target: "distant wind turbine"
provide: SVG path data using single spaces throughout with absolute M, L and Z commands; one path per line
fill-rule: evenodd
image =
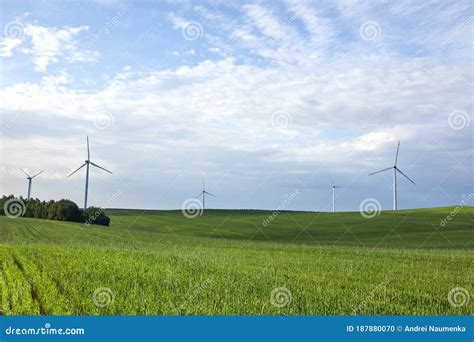
M 335 212 L 335 190 L 336 188 L 340 188 L 340 186 L 335 185 L 331 177 L 330 178 L 332 186 L 332 209 L 333 207 L 332 211 Z
M 45 171 L 43 170 L 39 172 L 33 176 L 30 176 L 27 172 L 22 169 L 19 169 L 27 176 L 28 182 L 28 193 L 27 198 L 29 201 L 31 192 L 32 179 L 34 178 L 43 172 Z
M 203 188 L 201 192 L 197 197 L 198 198 L 202 196 L 202 206 L 203 212 L 205 209 L 205 198 L 206 194 L 210 195 L 211 196 L 216 197 L 216 196 L 210 193 L 205 190 L 205 183 L 203 178 L 202 182 Z
M 397 211 L 397 171 L 401 174 L 406 178 L 412 183 L 414 184 L 416 183 L 412 180 L 397 167 L 397 163 L 398 157 L 399 152 L 400 142 L 398 142 L 398 145 L 395 159 L 394 166 L 389 167 L 379 171 L 369 174 L 369 176 L 379 173 L 387 171 L 393 169 L 393 209 Z
M 71 176 L 85 166 L 86 166 L 86 174 L 85 191 L 84 210 L 87 209 L 88 190 L 89 174 L 89 169 L 90 165 L 92 165 L 109 173 L 112 174 L 112 172 L 90 161 L 90 157 L 89 142 L 88 135 L 87 138 L 87 159 L 80 167 L 70 174 L 67 176 L 69 177 Z

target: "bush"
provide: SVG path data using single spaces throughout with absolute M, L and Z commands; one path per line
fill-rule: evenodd
M 85 221 L 86 225 L 94 224 L 98 225 L 109 226 L 110 222 L 110 218 L 109 217 L 105 215 L 104 209 L 100 208 L 92 207 L 88 207 L 83 213 L 84 223 Z
M 63 221 L 82 222 L 82 217 L 81 212 L 76 204 L 69 200 L 63 199 L 55 203 L 55 215 L 57 220 Z

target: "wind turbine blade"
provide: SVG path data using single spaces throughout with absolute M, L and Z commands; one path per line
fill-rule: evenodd
M 399 172 L 411 182 L 414 184 L 416 183 L 412 180 L 398 168 L 395 169 Z
M 396 155 L 395 162 L 394 166 L 395 165 L 396 167 L 398 158 L 400 144 L 400 140 L 398 143 Z
M 89 142 L 88 135 L 87 138 L 87 148 L 88 160 L 90 160 L 90 155 Z
M 32 179 L 44 172 L 44 170 L 43 170 L 39 172 L 30 178 L 32 178 Z
M 22 169 L 20 169 L 27 177 L 31 177 L 30 176 L 27 172 Z
M 70 174 L 67 176 L 70 177 L 71 176 L 82 168 L 87 164 L 85 163 L 80 166 L 80 167 Z
M 394 167 L 388 167 L 388 168 L 375 172 L 369 174 L 369 176 L 372 175 L 382 172 L 392 169 Z
M 203 192 L 200 192 L 199 195 L 196 196 L 196 198 L 198 198 L 202 196 L 203 196 Z
M 329 174 L 330 182 L 331 180 L 331 185 L 334 186 L 334 183 L 332 178 Z
M 215 195 L 206 191 L 204 191 L 205 193 L 214 197 L 217 197 Z
M 203 178 L 202 180 L 203 190 L 205 190 L 205 182 Z
M 90 164 L 107 172 L 111 174 L 112 174 L 112 172 L 94 163 L 89 161 Z

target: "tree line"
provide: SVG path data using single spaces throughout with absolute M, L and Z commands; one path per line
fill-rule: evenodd
M 12 195 L 6 196 L 4 194 L 0 200 L 0 215 L 13 216 L 18 217 L 18 216 L 42 219 L 85 223 L 87 225 L 95 224 L 96 225 L 109 226 L 110 222 L 110 218 L 105 213 L 104 209 L 96 207 L 90 207 L 85 210 L 80 209 L 75 202 L 65 199 L 57 201 L 52 200 L 48 201 L 42 201 L 36 198 L 24 199 L 22 197 L 16 198 Z

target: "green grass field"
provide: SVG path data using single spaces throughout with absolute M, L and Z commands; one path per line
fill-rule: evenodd
M 108 315 L 112 314 L 143 315 L 185 314 L 224 315 L 238 314 L 249 315 L 350 315 L 473 314 L 474 305 L 470 297 L 461 306 L 452 305 L 447 297 L 451 289 L 461 287 L 474 295 L 474 207 L 464 207 L 443 227 L 439 224 L 454 208 L 425 209 L 382 213 L 371 219 L 364 218 L 358 213 L 335 213 L 282 212 L 266 227 L 261 223 L 272 213 L 263 211 L 209 210 L 203 216 L 192 219 L 185 218 L 180 211 L 107 210 L 112 226 L 106 227 L 33 219 L 0 217 L 0 315 L 43 314 Z

